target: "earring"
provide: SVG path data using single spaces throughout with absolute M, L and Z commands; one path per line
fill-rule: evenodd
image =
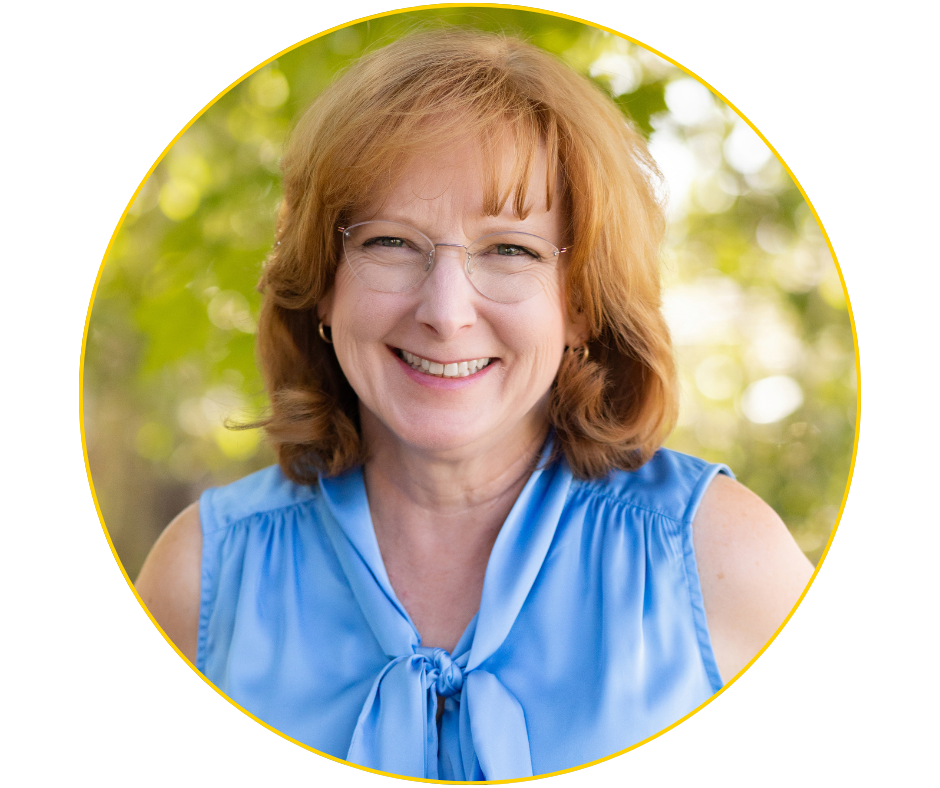
M 325 343 L 329 344 L 333 344 L 332 339 L 327 337 L 324 328 L 325 328 L 324 321 L 321 319 L 318 326 L 318 332 L 320 337 Z
M 570 347 L 568 349 L 569 352 L 576 353 L 580 350 L 581 352 L 580 362 L 582 363 L 586 362 L 589 357 L 589 350 L 586 344 L 580 348 Z

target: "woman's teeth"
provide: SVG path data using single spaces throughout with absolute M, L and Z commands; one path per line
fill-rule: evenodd
M 491 358 L 484 358 L 446 364 L 442 364 L 424 359 L 401 349 L 401 357 L 415 369 L 431 375 L 442 377 L 466 377 L 486 367 L 490 362 Z

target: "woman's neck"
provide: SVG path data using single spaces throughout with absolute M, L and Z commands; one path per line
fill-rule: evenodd
M 377 541 L 394 590 L 421 634 L 423 645 L 452 649 L 479 606 L 487 561 L 500 528 L 535 467 L 548 429 L 544 422 L 517 431 L 492 446 L 463 451 L 431 452 L 403 444 L 370 414 L 363 411 L 361 423 L 369 454 L 363 473 Z

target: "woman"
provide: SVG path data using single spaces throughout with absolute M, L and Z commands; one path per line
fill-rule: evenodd
M 316 101 L 294 132 L 283 161 L 285 191 L 275 249 L 263 274 L 259 350 L 273 407 L 266 427 L 280 465 L 206 494 L 172 523 L 154 548 L 137 582 L 139 593 L 170 639 L 208 678 L 248 711 L 305 744 L 355 763 L 398 774 L 456 780 L 507 779 L 565 769 L 614 753 L 661 730 L 703 702 L 762 648 L 800 596 L 812 570 L 777 516 L 722 467 L 658 448 L 675 420 L 676 382 L 668 333 L 660 313 L 659 248 L 664 228 L 655 167 L 642 139 L 599 89 L 546 54 L 515 39 L 454 30 L 412 35 L 359 61 Z

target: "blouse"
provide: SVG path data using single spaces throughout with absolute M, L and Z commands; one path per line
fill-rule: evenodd
M 563 457 L 533 472 L 497 536 L 486 570 L 479 610 L 452 653 L 422 646 L 420 635 L 391 587 L 374 534 L 361 467 L 309 487 L 288 481 L 276 466 L 203 494 L 200 500 L 203 546 L 197 668 L 227 696 L 272 727 L 318 751 L 377 770 L 413 777 L 464 781 L 521 778 L 570 768 L 619 752 L 669 726 L 705 701 L 722 686 L 709 638 L 690 527 L 707 485 L 726 467 L 662 449 L 640 469 L 592 481 L 575 480 Z

